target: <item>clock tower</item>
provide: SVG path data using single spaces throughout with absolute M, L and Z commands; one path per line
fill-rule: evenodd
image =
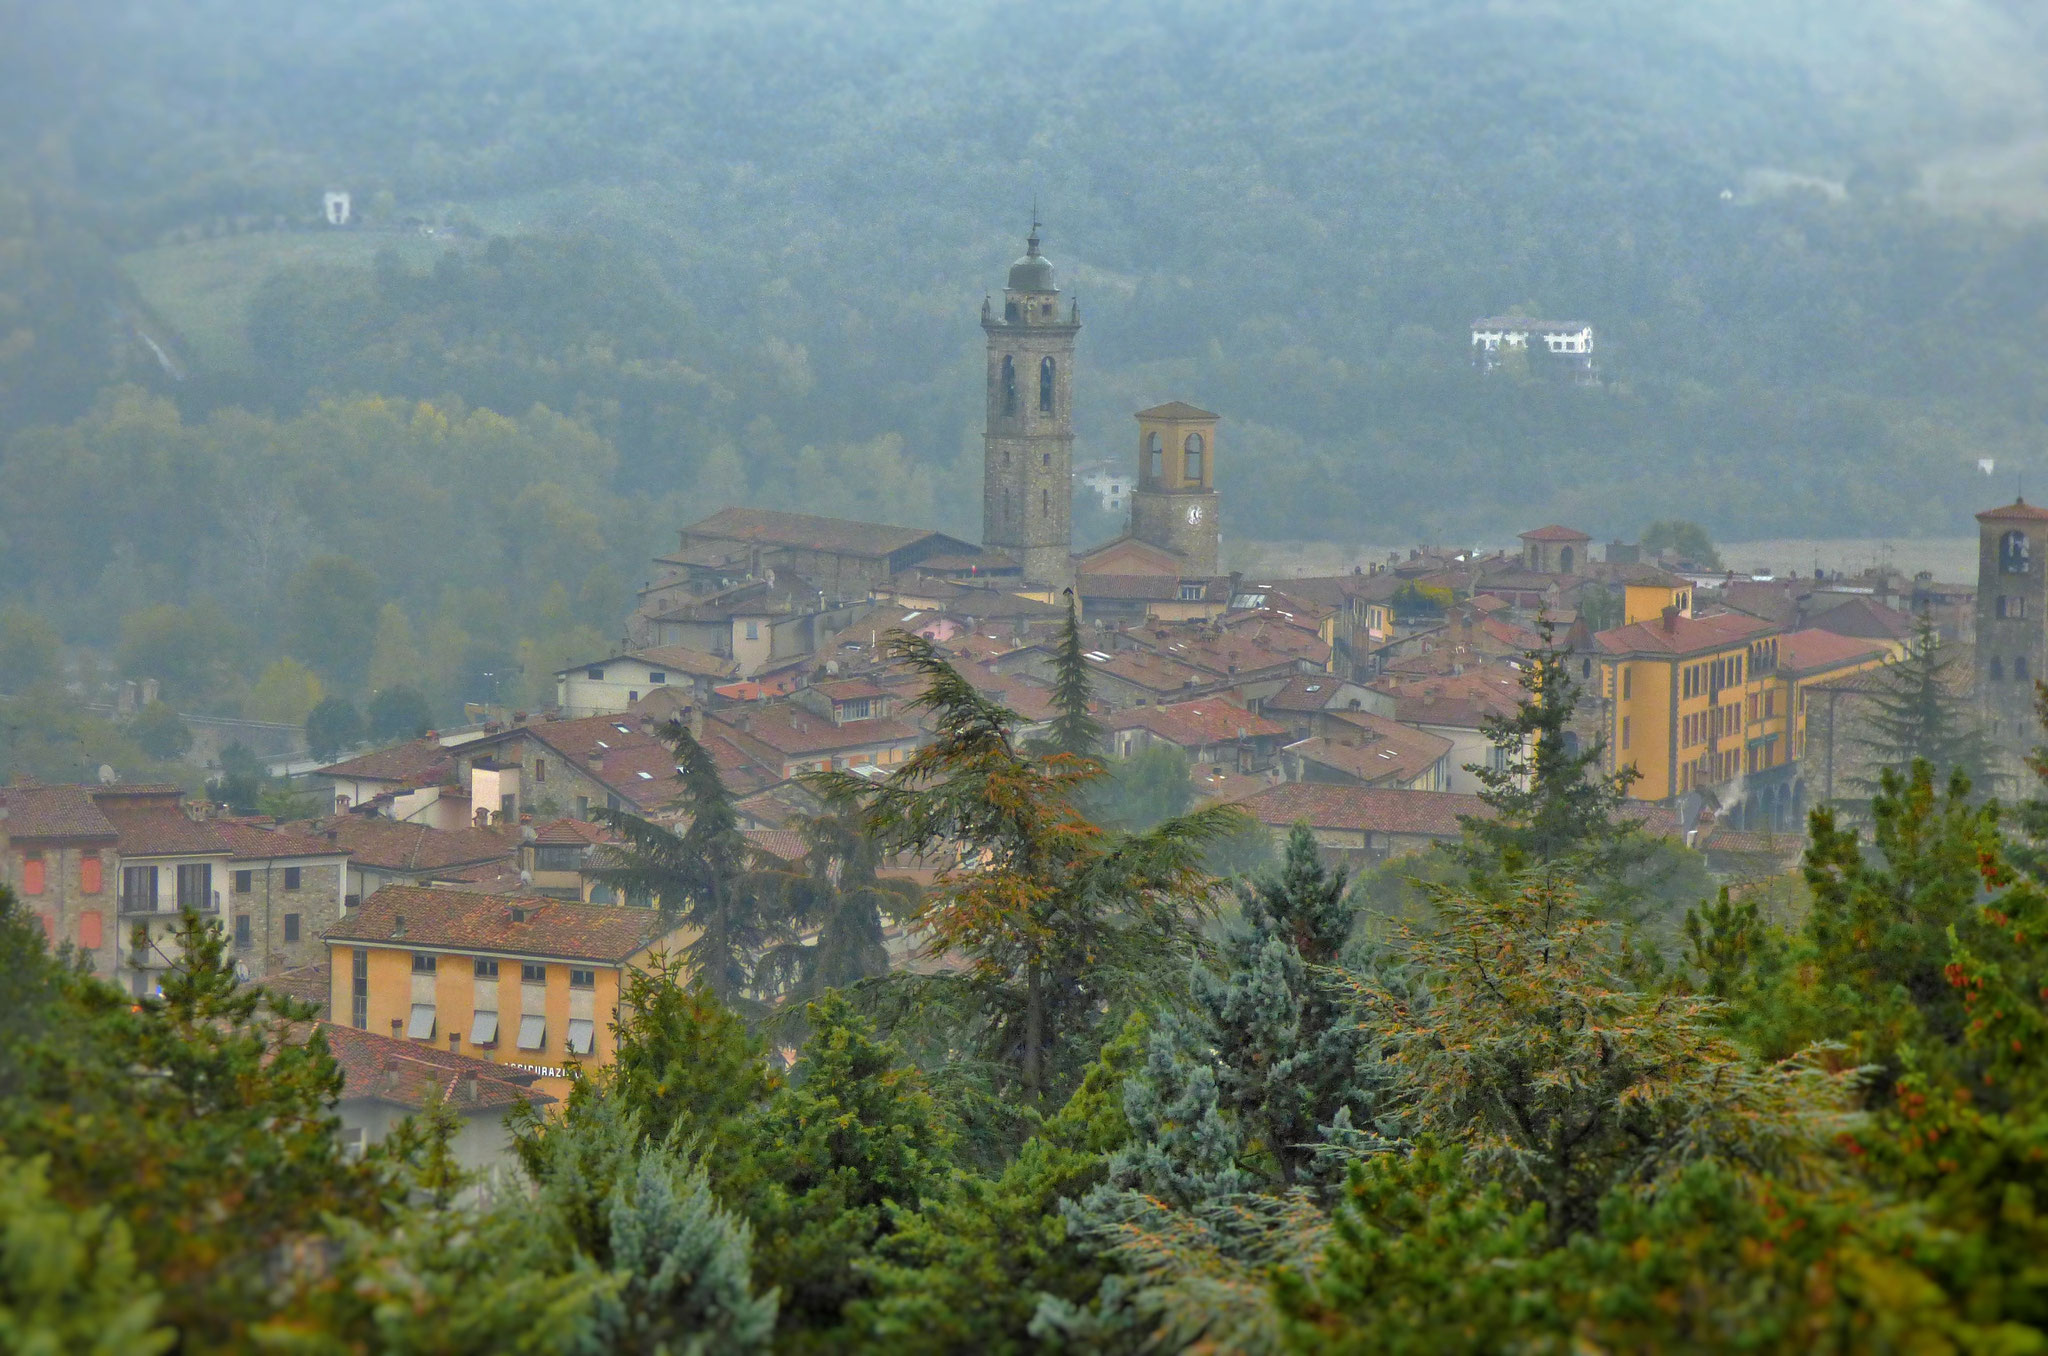
M 1131 537 L 1172 552 L 1185 562 L 1184 574 L 1211 578 L 1217 573 L 1220 541 L 1218 499 L 1213 482 L 1219 415 L 1176 401 L 1139 412 L 1137 487 L 1131 494 Z
M 1027 582 L 1055 591 L 1071 582 L 1072 410 L 1073 357 L 1080 323 L 1076 304 L 1062 301 L 1051 264 L 1042 254 L 1035 221 L 1022 256 L 1010 268 L 1001 313 L 985 300 L 981 323 L 987 338 L 987 411 L 984 477 L 984 545 L 1014 555 Z

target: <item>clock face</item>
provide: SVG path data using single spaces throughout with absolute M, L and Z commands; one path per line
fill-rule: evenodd
M 1199 505 L 1189 506 L 1186 515 L 1186 520 L 1191 525 L 1199 524 L 1203 515 L 1203 508 Z

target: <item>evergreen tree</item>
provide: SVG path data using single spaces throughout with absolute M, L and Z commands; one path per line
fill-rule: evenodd
M 894 1231 L 897 1220 L 940 1196 L 950 1173 L 950 1133 L 920 1071 L 903 1066 L 897 1047 L 877 1041 L 871 1028 L 836 991 L 809 1005 L 805 1016 L 811 1032 L 790 1083 L 740 1128 L 730 1168 L 721 1174 L 721 1194 L 741 1210 L 754 1227 L 756 1276 L 781 1294 L 777 1347 L 784 1351 L 841 1351 L 853 1338 L 846 1325 L 848 1306 L 877 1293 L 868 1266 L 879 1243 Z
M 1057 714 L 1036 751 L 1062 754 L 1079 759 L 1100 758 L 1104 731 L 1092 711 L 1092 687 L 1078 615 L 1077 601 L 1072 589 L 1065 590 L 1066 614 L 1055 651 L 1052 702 Z
M 1960 771 L 1975 787 L 1988 788 L 1996 766 L 1996 753 L 1980 725 L 1971 704 L 1969 664 L 1959 651 L 1944 651 L 1930 619 L 1922 615 L 1904 655 L 1867 678 L 1867 708 L 1848 741 L 1871 761 L 1874 774 L 1851 779 L 1865 793 L 1877 792 L 1884 770 L 1907 776 L 1916 761 L 1926 761 L 1941 779 Z
M 162 1301 L 151 1279 L 139 1273 L 127 1226 L 103 1205 L 80 1210 L 52 1198 L 43 1161 L 0 1157 L 0 1350 L 19 1353 L 76 1353 L 80 1356 L 146 1356 L 169 1349 L 176 1334 L 154 1323 Z
M 1465 765 L 1481 784 L 1480 796 L 1493 814 L 1464 818 L 1465 840 L 1457 853 L 1467 864 L 1486 869 L 1581 859 L 1589 875 L 1614 873 L 1641 850 L 1641 836 L 1634 823 L 1620 816 L 1634 769 L 1610 775 L 1600 771 L 1606 748 L 1598 740 L 1581 747 L 1573 724 L 1581 693 L 1570 671 L 1568 652 L 1555 647 L 1551 624 L 1542 625 L 1543 645 L 1524 654 L 1518 681 L 1525 695 L 1513 717 L 1490 717 L 1483 728 L 1497 754 L 1493 763 Z
M 1207 881 L 1199 866 L 1202 845 L 1244 822 L 1236 807 L 1208 807 L 1136 835 L 1109 835 L 1083 817 L 1075 802 L 1102 775 L 1099 763 L 1058 754 L 1035 758 L 1012 740 L 1013 713 L 979 695 L 922 637 L 895 632 L 887 651 L 926 680 L 917 704 L 936 714 L 937 735 L 878 786 L 846 773 L 810 773 L 806 781 L 824 795 L 864 805 L 868 830 L 889 847 L 921 853 L 962 850 L 971 867 L 949 874 L 918 914 L 936 952 L 954 951 L 969 962 L 964 982 L 980 1026 L 971 1038 L 984 1054 L 1011 1070 L 1025 1102 L 1035 1108 L 1079 1078 L 1107 1025 L 1176 985 L 1199 941 L 1198 920 L 1207 907 Z
M 680 834 L 624 811 L 606 812 L 604 819 L 624 841 L 608 850 L 604 864 L 591 877 L 629 898 L 654 900 L 668 922 L 687 925 L 697 932 L 685 952 L 699 979 L 726 1005 L 745 1004 L 754 987 L 754 961 L 783 930 L 773 907 L 774 884 L 741 831 L 733 801 L 712 758 L 681 721 L 670 720 L 659 736 L 674 750 L 688 827 Z
M 840 803 L 817 815 L 797 816 L 793 822 L 807 849 L 796 870 L 781 873 L 781 915 L 791 921 L 792 935 L 764 955 L 758 968 L 763 991 L 777 993 L 785 1002 L 815 998 L 828 989 L 846 987 L 889 971 L 882 916 L 910 913 L 917 891 L 909 882 L 882 879 L 879 873 L 887 858 L 878 839 L 865 831 L 857 807 Z
M 352 702 L 340 696 L 330 696 L 321 700 L 304 719 L 309 750 L 315 758 L 328 759 L 362 742 L 363 728 L 361 718 Z
M 598 1073 L 591 1092 L 621 1102 L 637 1116 L 647 1135 L 657 1142 L 693 1145 L 711 1155 L 741 1118 L 766 1101 L 780 1084 L 766 1061 L 766 1042 L 749 1034 L 745 1022 L 718 1001 L 703 984 L 689 981 L 682 957 L 662 956 L 628 975 L 614 1026 L 615 1056 L 612 1065 Z M 572 1097 L 565 1116 L 574 1121 L 590 1094 Z
M 423 736 L 433 725 L 431 710 L 424 696 L 414 687 L 401 685 L 380 689 L 369 701 L 366 714 L 368 736 L 374 741 L 409 740 Z

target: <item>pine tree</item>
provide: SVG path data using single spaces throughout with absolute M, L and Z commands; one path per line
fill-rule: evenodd
M 775 993 L 786 1005 L 813 999 L 829 989 L 847 987 L 889 971 L 882 915 L 903 915 L 913 910 L 916 886 L 879 876 L 886 857 L 878 840 L 864 830 L 857 807 L 840 803 L 816 815 L 796 816 L 792 823 L 807 847 L 802 861 L 780 875 L 780 915 L 790 920 L 794 932 L 784 943 L 765 952 L 758 968 L 763 991 Z
M 1103 728 L 1092 712 L 1092 685 L 1082 637 L 1075 595 L 1070 588 L 1066 592 L 1066 615 L 1055 651 L 1052 703 L 1057 713 L 1037 751 L 1063 754 L 1075 759 L 1095 759 L 1101 756 Z
M 176 1334 L 154 1322 L 162 1301 L 149 1277 L 139 1274 L 128 1229 L 105 1205 L 79 1210 L 52 1198 L 43 1162 L 0 1156 L 0 1350 L 24 1353 L 75 1353 L 79 1356 L 146 1356 L 170 1349 Z
M 674 750 L 689 824 L 681 834 L 626 812 L 608 812 L 604 818 L 624 842 L 608 850 L 604 865 L 591 873 L 592 878 L 621 892 L 626 898 L 654 900 L 668 922 L 688 925 L 697 932 L 685 951 L 699 978 L 723 1004 L 753 1006 L 755 959 L 785 931 L 772 905 L 777 886 L 741 832 L 733 798 L 710 755 L 681 721 L 671 720 L 659 736 Z
M 1971 706 L 1968 663 L 1958 651 L 1945 651 L 1931 621 L 1923 615 L 1905 654 L 1866 679 L 1869 703 L 1849 741 L 1871 761 L 1874 773 L 1852 779 L 1852 783 L 1868 794 L 1878 790 L 1884 770 L 1907 776 L 1916 760 L 1928 762 L 1942 781 L 1959 771 L 1978 789 L 1989 789 L 1997 757 Z
M 682 958 L 665 956 L 629 973 L 614 1026 L 615 1056 L 610 1067 L 596 1074 L 593 1092 L 631 1108 L 648 1136 L 657 1142 L 697 1146 L 714 1155 L 738 1120 L 766 1101 L 780 1084 L 767 1062 L 766 1042 L 748 1033 L 745 1021 L 720 1003 L 703 984 L 689 981 Z M 566 1115 L 572 1120 L 581 1113 L 582 1100 L 573 1095 Z
M 1085 819 L 1075 802 L 1102 774 L 1099 763 L 1059 754 L 1038 758 L 1019 748 L 1011 736 L 1014 714 L 977 693 L 922 637 L 896 632 L 889 638 L 888 651 L 927 682 L 917 703 L 936 714 L 937 736 L 878 786 L 846 773 L 811 773 L 805 781 L 823 795 L 863 804 L 868 831 L 888 847 L 920 853 L 961 851 L 966 865 L 945 877 L 917 915 L 936 952 L 955 952 L 968 961 L 964 982 L 980 1025 L 970 1038 L 985 1056 L 1013 1071 L 1017 1088 L 1033 1109 L 1073 1084 L 1113 1023 L 1177 985 L 1196 949 L 1209 886 L 1199 866 L 1202 846 L 1245 821 L 1235 806 L 1207 807 L 1134 835 L 1110 835 Z
M 721 1174 L 721 1195 L 741 1210 L 754 1228 L 756 1277 L 780 1291 L 777 1348 L 784 1351 L 842 1350 L 852 1338 L 845 1325 L 849 1306 L 876 1293 L 867 1265 L 900 1214 L 912 1213 L 941 1194 L 951 1169 L 950 1132 L 921 1072 L 903 1065 L 899 1049 L 875 1039 L 871 1026 L 836 991 L 807 1007 L 810 1033 L 791 1082 L 739 1129 L 731 1167 Z

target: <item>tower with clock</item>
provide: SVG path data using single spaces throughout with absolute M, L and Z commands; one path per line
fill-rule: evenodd
M 1132 538 L 1174 553 L 1185 562 L 1184 573 L 1190 576 L 1214 576 L 1217 570 L 1220 541 L 1218 499 L 1214 486 L 1218 415 L 1178 401 L 1139 411 L 1137 485 L 1130 495 Z

